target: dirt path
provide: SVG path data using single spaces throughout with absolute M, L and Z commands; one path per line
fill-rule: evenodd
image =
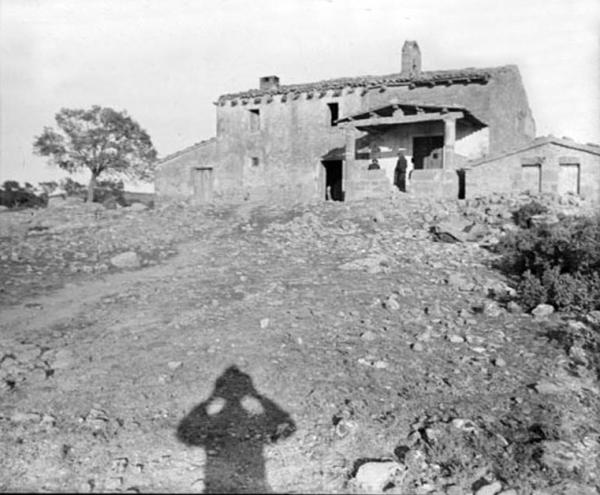
M 383 209 L 384 219 L 351 207 L 327 206 L 320 209 L 270 209 L 249 207 L 178 246 L 178 254 L 158 265 L 137 270 L 88 277 L 52 293 L 3 310 L 1 318 L 4 392 L 0 398 L 0 421 L 3 449 L 0 459 L 0 485 L 4 490 L 151 491 L 235 491 L 338 492 L 361 491 L 352 476 L 362 459 L 401 459 L 406 472 L 386 490 L 393 493 L 465 493 L 493 480 L 524 493 L 566 483 L 593 486 L 595 453 L 572 470 L 547 467 L 535 460 L 545 443 L 562 441 L 567 416 L 579 439 L 593 439 L 577 419 L 598 407 L 595 383 L 581 377 L 558 393 L 536 391 L 535 384 L 566 378 L 556 372 L 565 352 L 542 336 L 563 323 L 560 318 L 539 323 L 523 313 L 511 313 L 488 297 L 491 288 L 503 287 L 503 279 L 489 267 L 490 255 L 476 245 L 432 243 L 412 221 Z M 470 421 L 477 434 L 459 428 L 456 420 Z M 588 409 L 573 401 L 573 397 L 587 398 Z

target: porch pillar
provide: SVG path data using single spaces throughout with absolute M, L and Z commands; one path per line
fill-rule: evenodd
M 345 194 L 347 190 L 348 175 L 351 174 L 355 167 L 356 155 L 356 147 L 357 129 L 351 124 L 346 127 L 345 134 L 345 158 L 342 169 L 342 189 Z
M 454 152 L 456 137 L 456 117 L 446 117 L 444 120 L 444 137 L 443 158 L 442 167 L 445 169 L 454 169 Z

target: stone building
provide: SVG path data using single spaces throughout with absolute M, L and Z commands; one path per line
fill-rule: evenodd
M 465 197 L 489 194 L 495 192 L 523 192 L 528 191 L 532 193 L 547 192 L 561 194 L 577 194 L 591 201 L 600 202 L 600 145 L 581 144 L 569 139 L 549 136 L 538 138 L 524 145 L 508 151 L 492 154 L 469 163 L 465 170 Z
M 421 54 L 416 41 L 406 41 L 403 47 L 398 72 L 386 75 L 339 78 L 304 84 L 283 85 L 277 76 L 261 77 L 258 88 L 237 93 L 221 95 L 216 102 L 217 133 L 215 138 L 197 144 L 163 159 L 156 174 L 156 193 L 159 198 L 194 198 L 201 202 L 216 199 L 239 201 L 246 199 L 291 198 L 298 200 L 331 199 L 340 200 L 385 194 L 395 181 L 395 168 L 400 153 L 406 158 L 411 193 L 457 196 L 459 185 L 457 170 L 467 162 L 507 148 L 523 146 L 535 136 L 535 126 L 518 68 L 513 65 L 491 68 L 432 71 L 421 71 Z M 380 167 L 368 167 L 376 158 Z

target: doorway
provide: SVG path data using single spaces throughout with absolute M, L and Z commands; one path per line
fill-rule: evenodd
M 204 168 L 194 168 L 192 171 L 192 176 L 194 200 L 199 203 L 206 203 L 212 201 L 213 183 L 213 169 L 208 167 Z
M 442 136 L 421 136 L 413 138 L 413 159 L 414 169 L 433 169 L 442 168 L 444 137 Z
M 539 193 L 541 190 L 541 164 L 522 164 L 522 189 L 531 193 Z
M 343 165 L 342 160 L 330 160 L 322 162 L 325 174 L 325 199 L 335 201 L 344 201 L 344 192 L 342 188 L 343 172 Z

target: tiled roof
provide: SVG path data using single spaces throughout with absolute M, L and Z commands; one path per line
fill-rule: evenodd
M 216 141 L 216 137 L 212 137 L 212 138 L 195 143 L 187 147 L 177 151 L 162 158 L 157 161 L 157 164 L 160 164 L 177 157 L 186 153 L 202 147 L 210 144 Z
M 548 144 L 555 144 L 561 146 L 594 154 L 600 156 L 600 145 L 590 143 L 586 144 L 579 143 L 569 138 L 560 138 L 550 135 L 548 136 L 538 137 L 524 145 L 508 150 L 504 150 L 500 152 L 477 159 L 467 163 L 467 167 L 475 167 L 508 156 L 533 149 Z
M 431 86 L 439 84 L 449 84 L 469 82 L 486 82 L 496 72 L 511 66 L 505 66 L 494 68 L 468 68 L 457 70 L 427 71 L 421 72 L 417 77 L 411 77 L 401 73 L 397 73 L 380 76 L 372 76 L 372 75 L 331 79 L 310 83 L 287 85 L 282 85 L 268 90 L 252 89 L 246 91 L 221 95 L 217 104 L 222 104 L 228 100 L 257 98 L 262 96 L 293 93 L 318 92 L 332 90 L 341 90 L 345 88 L 371 88 L 407 85 L 422 86 Z

